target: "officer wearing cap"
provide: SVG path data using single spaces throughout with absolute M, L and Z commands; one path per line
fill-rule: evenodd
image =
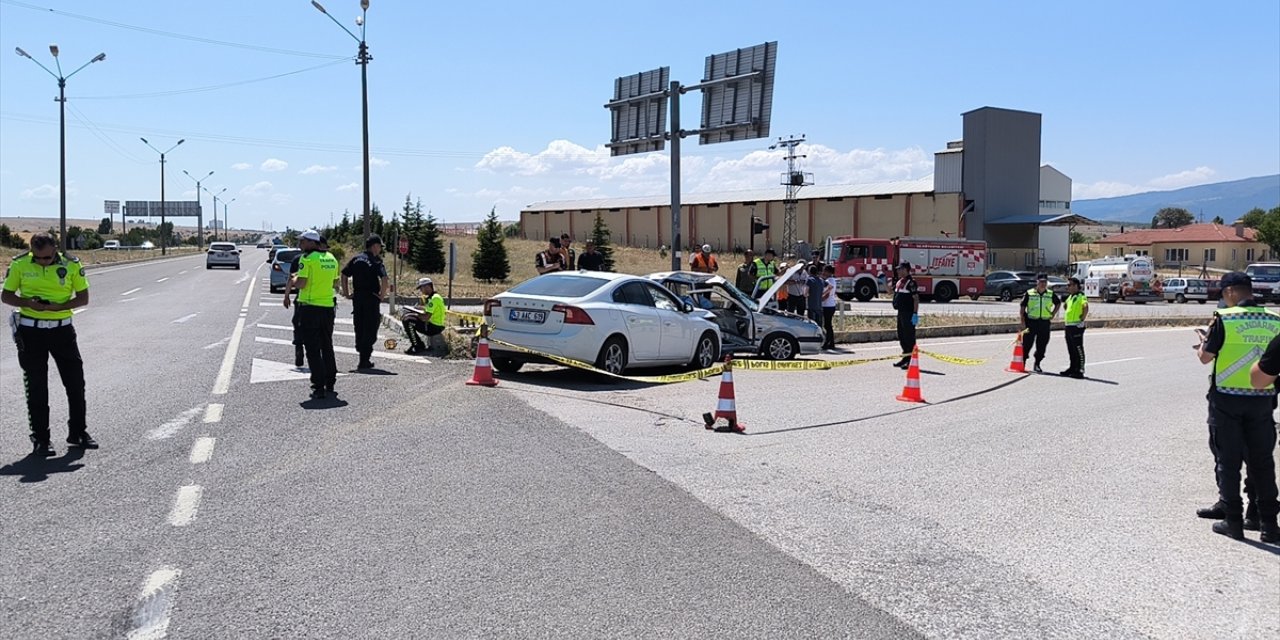
M 386 297 L 388 286 L 388 275 L 381 258 L 382 242 L 379 236 L 371 235 L 365 242 L 365 251 L 358 254 L 350 260 L 341 272 L 341 292 L 344 297 L 352 300 L 355 344 L 360 359 L 357 369 L 372 369 L 371 356 L 381 318 L 381 303 Z
M 1067 290 L 1069 294 L 1064 303 L 1065 309 L 1065 326 L 1064 331 L 1070 364 L 1067 370 L 1062 371 L 1059 375 L 1080 379 L 1084 378 L 1085 353 L 1083 340 L 1085 329 L 1085 320 L 1088 314 L 1088 304 L 1086 296 L 1081 292 L 1081 281 L 1075 277 L 1071 277 L 1068 281 Z
M 86 306 L 89 302 L 88 282 L 79 259 L 58 252 L 55 238 L 47 234 L 34 234 L 30 240 L 31 250 L 14 258 L 5 274 L 0 301 L 17 308 L 9 319 L 17 348 L 19 364 L 23 371 L 33 455 L 49 457 L 57 454 L 51 443 L 48 398 L 48 360 L 51 355 L 67 392 L 69 413 L 67 443 L 76 447 L 95 449 L 99 446 L 87 432 L 85 386 L 83 365 L 72 323 L 73 309 Z
M 406 308 L 402 317 L 402 326 L 412 345 L 405 352 L 411 355 L 419 355 L 427 353 L 428 349 L 419 334 L 425 334 L 428 339 L 444 332 L 446 311 L 444 300 L 434 289 L 433 281 L 429 278 L 419 278 L 417 285 L 421 300 L 421 306 Z
M 335 317 L 335 285 L 339 276 L 339 264 L 331 253 L 319 249 L 322 238 L 315 230 L 309 230 L 300 235 L 299 244 L 305 254 L 299 259 L 299 269 L 286 287 L 284 305 L 286 309 L 290 307 L 290 289 L 299 290 L 297 315 L 304 348 L 309 366 L 313 399 L 324 399 L 327 393 L 333 393 L 336 380 L 336 362 L 333 349 L 332 339 Z
M 905 369 L 909 366 L 911 355 L 916 345 L 916 327 L 918 323 L 918 311 L 919 303 L 918 286 L 911 274 L 911 264 L 903 260 L 896 268 L 897 274 L 892 286 L 892 306 L 897 312 L 897 335 L 902 351 L 901 359 L 892 366 Z
M 1215 311 L 1213 320 L 1199 347 L 1198 354 L 1202 364 L 1214 363 L 1208 395 L 1210 447 L 1215 456 L 1219 501 L 1200 516 L 1220 516 L 1222 520 L 1213 524 L 1212 531 L 1238 540 L 1243 539 L 1246 512 L 1240 495 L 1241 465 L 1246 464 L 1253 491 L 1250 500 L 1256 507 L 1257 518 L 1250 528 L 1263 527 L 1272 541 L 1280 541 L 1276 531 L 1277 509 L 1277 488 L 1272 453 L 1276 440 L 1273 412 L 1276 407 L 1276 389 L 1270 384 L 1260 389 L 1252 385 L 1250 372 L 1273 340 L 1280 335 L 1280 316 L 1261 307 L 1253 300 L 1251 278 L 1242 272 L 1230 272 L 1222 278 L 1222 296 L 1229 307 Z
M 1034 372 L 1043 373 L 1041 366 L 1050 337 L 1051 323 L 1061 305 L 1061 299 L 1053 292 L 1048 289 L 1047 274 L 1037 274 L 1036 286 L 1025 293 L 1020 304 L 1020 329 L 1023 333 L 1023 353 L 1030 357 L 1034 345 L 1036 350 L 1034 357 Z

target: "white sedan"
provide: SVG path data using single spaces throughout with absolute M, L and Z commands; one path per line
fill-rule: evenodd
M 492 339 L 539 352 L 587 363 L 617 375 L 628 369 L 676 365 L 705 368 L 718 362 L 721 346 L 719 329 L 706 312 L 680 300 L 659 284 L 638 276 L 590 271 L 542 274 L 486 301 L 483 311 Z M 544 357 L 490 344 L 491 363 L 498 372 L 517 372 L 525 362 L 554 362 Z

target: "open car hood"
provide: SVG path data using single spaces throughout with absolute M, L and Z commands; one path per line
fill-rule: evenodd
M 783 274 L 775 276 L 773 286 L 758 300 L 756 311 L 763 312 L 769 302 L 775 299 L 778 293 L 790 278 L 799 270 L 806 268 L 807 264 L 803 262 L 796 262 L 798 263 L 788 268 Z

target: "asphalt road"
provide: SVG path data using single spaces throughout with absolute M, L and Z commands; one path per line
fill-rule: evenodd
M 20 375 L 11 341 L 0 346 L 0 638 L 423 637 L 918 637 L 921 632 L 685 490 L 566 422 L 564 411 L 535 409 L 522 392 L 464 386 L 472 365 L 377 353 L 378 371 L 340 376 L 337 400 L 308 401 L 306 375 L 293 370 L 288 314 L 266 290 L 265 251 L 247 250 L 241 271 L 205 271 L 201 257 L 90 270 L 91 304 L 75 321 L 86 364 L 91 431 L 103 448 L 83 453 L 65 449 L 65 406 L 55 377 L 51 385 L 55 441 L 61 455 L 48 461 L 29 459 Z M 347 310 L 339 307 L 339 369 L 354 367 Z

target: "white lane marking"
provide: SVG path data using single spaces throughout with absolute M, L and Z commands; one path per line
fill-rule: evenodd
M 252 278 L 252 274 L 245 273 L 233 284 L 240 284 L 247 281 Z
M 347 318 L 335 318 L 335 324 L 353 325 L 354 323 L 353 319 Z
M 204 407 L 194 407 L 183 412 L 178 416 L 166 422 L 147 433 L 146 438 L 150 440 L 157 440 L 171 437 L 177 433 L 188 424 L 200 413 L 205 410 Z
M 189 460 L 191 464 L 200 464 L 208 461 L 211 457 L 216 442 L 216 438 L 212 437 L 200 437 L 195 442 L 190 453 Z
M 258 323 L 256 326 L 260 328 L 267 329 L 293 332 L 295 330 L 293 326 L 288 326 Z M 335 330 L 332 334 L 337 335 L 351 337 L 355 336 L 354 332 L 341 331 Z M 383 335 L 379 334 L 377 339 L 384 339 Z
M 1086 365 L 1087 367 L 1091 367 L 1104 365 L 1139 360 L 1146 359 L 1143 357 L 1133 357 L 1131 358 L 1127 358 L 1107 361 L 1099 362 L 1087 362 Z
M 212 403 L 206 407 L 203 419 L 203 423 L 216 423 L 221 421 L 224 408 L 224 404 Z
M 168 519 L 169 523 L 174 526 L 185 526 L 190 524 L 194 519 L 198 510 L 203 488 L 197 484 L 180 487 L 176 497 Z
M 128 640 L 158 640 L 165 637 L 169 624 L 176 582 L 181 573 L 181 569 L 163 568 L 153 572 L 145 581 L 134 616 L 134 622 L 137 626 L 127 635 Z
M 82 313 L 88 310 L 87 308 L 82 307 L 72 310 L 73 315 Z
M 246 322 L 246 318 L 242 317 L 237 320 L 233 331 L 212 391 L 212 395 L 224 395 L 228 392 L 236 356 Z M 254 292 L 252 285 L 246 288 L 246 293 L 241 307 L 248 306 Z M 262 265 L 258 267 L 259 271 Z
M 196 312 L 182 317 L 174 320 L 173 319 L 172 323 L 184 323 L 198 316 L 200 312 Z
M 179 272 L 178 271 L 178 275 L 181 275 L 187 273 L 187 270 L 183 270 Z
M 141 290 L 140 286 L 139 288 L 135 288 L 127 291 L 120 294 L 122 296 L 128 296 Z
M 310 376 L 310 369 L 305 367 L 299 368 L 291 364 L 262 359 L 253 358 L 250 379 L 251 384 L 270 382 L 297 380 L 308 380 Z M 344 377 L 351 374 L 339 372 L 336 377 Z
M 260 307 L 278 307 L 283 308 L 282 301 L 268 302 L 263 302 L 261 301 L 258 303 Z
M 429 364 L 431 361 L 421 357 L 392 352 L 376 352 L 373 357 Z M 254 341 L 262 343 L 293 346 L 292 341 L 256 336 Z M 334 346 L 335 353 L 339 353 L 355 355 L 359 355 L 358 351 L 353 348 Z
M 157 280 L 156 279 L 156 283 L 161 283 L 166 281 L 170 278 L 169 277 L 165 277 Z
M 228 336 L 214 343 L 204 346 L 203 349 L 212 349 L 227 343 L 231 338 Z

